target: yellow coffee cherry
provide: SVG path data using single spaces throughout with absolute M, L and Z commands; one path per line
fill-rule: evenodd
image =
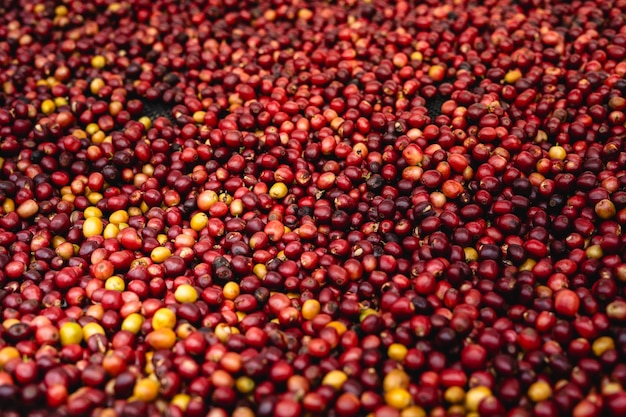
M 410 393 L 406 389 L 400 388 L 394 388 L 384 393 L 385 402 L 390 406 L 398 410 L 402 410 L 410 405 L 412 400 Z
M 537 262 L 535 259 L 529 258 L 528 258 L 519 266 L 519 270 L 522 271 L 530 271 L 535 266 Z
M 401 411 L 400 417 L 426 417 L 427 415 L 426 411 L 421 407 L 416 405 L 411 405 Z
M 464 250 L 465 258 L 466 262 L 476 261 L 478 258 L 478 253 L 475 248 L 471 247 L 465 247 Z
M 64 97 L 55 97 L 54 99 L 54 103 L 56 107 L 57 108 L 63 106 L 68 105 L 68 100 Z M 56 85 L 58 82 L 55 81 L 54 84 Z
M 273 199 L 279 199 L 283 198 L 287 195 L 288 191 L 288 187 L 284 183 L 280 182 L 276 182 L 278 183 L 273 184 L 268 193 Z
M 481 401 L 488 397 L 492 395 L 491 391 L 488 387 L 484 386 L 479 386 L 472 388 L 466 393 L 465 402 L 466 410 L 476 412 Z
M 206 112 L 204 111 L 196 111 L 192 116 L 192 117 L 196 123 L 200 124 L 204 122 L 204 118 L 206 114 Z
M 342 322 L 337 320 L 334 320 L 330 322 L 324 327 L 330 327 L 334 328 L 337 332 L 339 336 L 343 335 L 347 330 L 347 326 Z
M 231 282 L 226 283 L 223 288 L 223 294 L 225 298 L 229 300 L 234 300 L 238 295 L 239 297 L 240 291 L 239 284 L 235 282 L 231 281 Z
M 0 350 L 0 370 L 2 370 L 7 362 L 8 362 L 12 359 L 21 357 L 21 355 L 18 349 L 12 346 L 7 346 L 1 349 Z
M 150 256 L 153 262 L 157 263 L 161 263 L 171 256 L 171 250 L 165 247 L 157 247 L 152 250 Z
M 176 316 L 174 312 L 168 308 L 164 307 L 157 310 L 154 314 L 152 318 L 152 326 L 154 330 L 165 328 L 173 329 L 176 324 Z
M 160 328 L 149 333 L 146 337 L 146 341 L 152 348 L 156 350 L 165 349 L 171 349 L 176 342 L 177 334 L 170 328 Z
M 143 124 L 146 130 L 150 129 L 152 125 L 152 122 L 150 118 L 146 116 L 143 116 L 139 118 L 138 121 Z
M 83 231 L 83 235 L 87 238 L 102 234 L 103 230 L 103 224 L 100 218 L 96 217 L 91 217 L 84 220 L 82 231 Z
M 74 203 L 75 199 L 76 199 L 76 195 L 72 194 L 72 192 L 68 185 L 67 187 L 62 187 L 61 191 L 62 197 L 60 198 L 64 201 L 71 202 L 69 203 Z M 20 209 L 18 206 L 18 214 L 20 214 L 20 217 L 27 218 L 20 213 Z
M 615 344 L 614 339 L 608 336 L 601 336 L 594 341 L 592 345 L 592 350 L 597 357 L 601 356 L 605 351 L 615 349 Z
M 267 268 L 265 264 L 256 264 L 253 268 L 253 272 L 258 278 L 263 279 L 267 274 Z
M 66 6 L 64 5 L 58 5 L 60 6 L 56 6 L 54 10 L 56 16 L 61 16 L 59 17 L 65 16 L 68 14 L 68 10 Z
M 148 351 L 145 356 L 145 360 L 146 364 L 145 365 L 143 371 L 146 374 L 153 374 L 155 370 L 154 369 L 154 363 L 152 362 L 154 351 Z M 149 338 L 152 333 L 154 333 L 155 332 L 150 332 L 146 338 L 146 341 L 149 345 L 150 340 Z
M 142 213 L 141 209 L 138 207 L 129 207 L 128 209 L 128 213 L 129 217 L 136 216 L 140 216 Z
M 117 225 L 112 223 L 108 223 L 104 229 L 105 230 L 101 233 L 105 239 L 112 239 L 116 238 L 118 234 L 120 229 Z
M 74 322 L 65 322 L 59 330 L 60 341 L 62 346 L 66 346 L 72 344 L 80 344 L 83 339 L 83 329 L 78 323 Z
M 220 193 L 218 197 L 218 201 L 220 201 L 224 203 L 228 206 L 230 205 L 233 199 L 233 198 L 230 194 L 226 193 Z
M 329 385 L 336 389 L 336 390 L 340 390 L 345 382 L 347 381 L 348 377 L 346 373 L 340 370 L 332 370 L 325 375 L 322 381 L 322 385 Z
M 171 404 L 177 406 L 181 411 L 185 412 L 189 403 L 191 398 L 188 394 L 181 393 L 174 395 L 174 396 L 170 402 Z
M 92 67 L 97 69 L 101 69 L 102 68 L 106 65 L 106 58 L 100 55 L 95 55 L 97 56 L 92 57 L 91 62 Z
M 192 286 L 188 284 L 182 284 L 177 287 L 174 295 L 176 300 L 180 303 L 189 302 L 194 303 L 198 298 L 198 293 L 196 289 Z
M 406 346 L 399 343 L 392 343 L 388 348 L 388 356 L 389 358 L 398 362 L 403 362 L 406 356 L 408 350 Z
M 624 390 L 622 386 L 619 382 L 607 382 L 606 384 L 602 386 L 601 391 L 602 391 L 602 395 L 607 396 L 625 391 Z
M 14 200 L 10 198 L 6 198 L 2 205 L 3 210 L 7 213 L 10 213 L 15 211 L 15 204 Z
M 102 211 L 98 208 L 94 206 L 90 206 L 85 209 L 83 214 L 86 219 L 93 217 L 101 218 L 103 215 Z
M 136 382 L 135 386 L 133 390 L 133 397 L 137 400 L 147 402 L 153 401 L 158 397 L 159 393 L 160 385 L 156 379 L 150 378 L 142 378 Z
M 459 386 L 453 386 L 446 389 L 444 393 L 444 400 L 451 404 L 458 404 L 464 401 L 465 395 L 465 391 Z
M 190 227 L 194 230 L 198 232 L 202 230 L 207 226 L 208 222 L 208 217 L 206 213 L 200 212 L 201 213 L 197 213 L 191 218 L 190 223 Z
M 362 310 L 360 315 L 359 317 L 359 321 L 362 322 L 368 316 L 372 314 L 377 314 L 379 313 L 375 310 L 371 308 L 367 308 L 363 310 Z
M 528 391 L 528 396 L 531 401 L 535 402 L 539 402 L 544 401 L 550 398 L 552 394 L 552 390 L 550 386 L 551 385 L 544 381 L 537 381 L 529 386 Z
M 95 78 L 91 81 L 90 86 L 90 90 L 92 94 L 97 95 L 101 89 L 105 86 L 105 82 L 100 78 Z
M 131 313 L 124 319 L 121 325 L 121 329 L 136 334 L 140 331 L 144 321 L 144 317 L 138 313 Z
M 54 101 L 50 99 L 45 99 L 41 104 L 41 111 L 46 115 L 48 115 L 52 113 L 56 110 L 56 106 Z
M 89 193 L 87 196 L 88 201 L 92 204 L 96 204 L 105 197 L 101 193 L 97 192 L 89 192 Z
M 301 308 L 302 317 L 306 320 L 312 320 L 321 310 L 321 305 L 319 301 L 314 299 L 307 299 L 303 304 Z
M 96 123 L 89 123 L 85 128 L 86 133 L 87 133 L 91 136 L 100 131 L 100 128 L 98 124 Z
M 407 373 L 400 369 L 393 369 L 384 377 L 383 382 L 383 391 L 389 391 L 396 388 L 408 389 L 409 384 L 409 377 Z
M 19 319 L 15 318 L 8 318 L 2 322 L 2 327 L 7 330 L 11 328 L 14 325 L 21 323 L 21 322 Z
M 589 245 L 585 250 L 585 254 L 587 258 L 594 259 L 601 259 L 603 256 L 603 251 L 601 245 L 597 244 L 593 244 L 595 245 Z
M 109 216 L 109 222 L 118 225 L 121 223 L 128 223 L 129 219 L 129 215 L 127 211 L 123 210 L 118 210 L 114 212 Z
M 104 329 L 103 328 L 100 324 L 94 322 L 90 322 L 85 325 L 82 330 L 83 330 L 83 336 L 84 340 L 88 340 L 91 336 L 96 334 L 100 334 L 104 335 L 105 333 Z
M 551 147 L 548 151 L 548 155 L 550 159 L 559 160 L 564 160 L 567 155 L 566 151 L 563 147 L 559 145 L 556 145 Z
M 52 247 L 55 249 L 57 248 L 65 242 L 66 242 L 66 239 L 59 235 L 57 235 L 53 237 L 52 243 Z
M 594 211 L 599 218 L 606 220 L 613 218 L 617 213 L 617 209 L 615 205 L 611 199 L 603 199 L 597 202 L 594 207 Z
M 513 84 L 514 83 L 522 77 L 522 72 L 518 69 L 515 69 L 511 70 L 505 74 L 504 81 L 509 84 Z
M 235 386 L 237 390 L 238 391 L 243 394 L 247 394 L 252 392 L 255 388 L 255 384 L 254 380 L 249 377 L 245 376 L 241 376 L 237 378 L 235 382 Z
M 220 323 L 216 325 L 214 331 L 216 336 L 222 343 L 226 343 L 230 338 L 232 334 L 238 334 L 239 330 L 235 327 L 231 326 L 226 323 Z
M 105 288 L 109 290 L 112 290 L 120 292 L 124 291 L 125 287 L 125 283 L 123 279 L 121 277 L 117 276 L 112 276 L 108 278 L 107 278 L 105 282 Z
M 191 334 L 197 330 L 194 326 L 189 323 L 185 322 L 181 322 L 183 323 L 178 324 L 175 330 L 177 337 L 181 339 L 186 339 Z

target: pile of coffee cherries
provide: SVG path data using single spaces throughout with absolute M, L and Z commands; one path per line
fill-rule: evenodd
M 2 417 L 266 416 L 479 417 L 626 416 L 626 133 L 626 1 L 468 0 L 263 0 L 4 0 L 0 5 L 0 409 Z

